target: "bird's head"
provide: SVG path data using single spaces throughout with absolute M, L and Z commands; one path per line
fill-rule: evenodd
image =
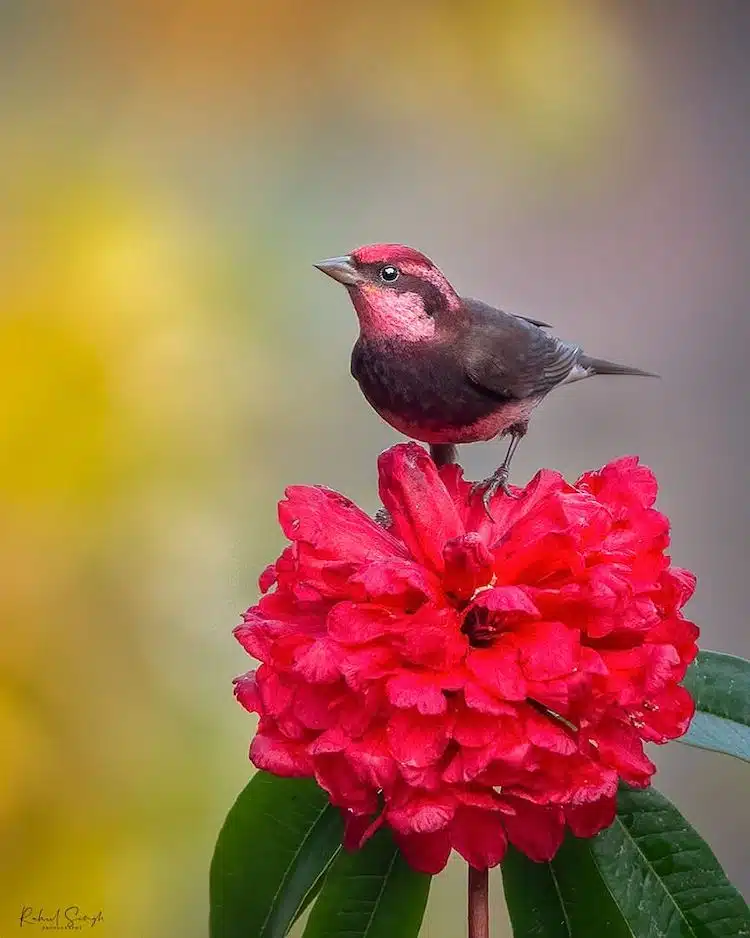
M 314 265 L 320 270 L 346 286 L 358 316 L 362 334 L 371 338 L 390 338 L 414 341 L 429 340 L 445 328 L 453 313 L 460 307 L 460 299 L 451 285 L 439 269 L 421 252 L 402 244 L 374 244 L 359 248 L 348 255 L 327 259 Z

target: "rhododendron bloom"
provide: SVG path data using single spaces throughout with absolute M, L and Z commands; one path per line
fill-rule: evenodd
M 262 598 L 236 630 L 237 638 L 261 666 L 235 681 L 239 702 L 261 718 L 249 754 L 257 767 L 283 776 L 313 776 L 346 815 L 346 845 L 356 848 L 381 824 L 389 825 L 410 864 L 432 874 L 443 868 L 453 848 L 477 869 L 499 864 L 509 841 L 534 860 L 548 860 L 557 852 L 567 826 L 575 835 L 589 837 L 613 822 L 617 781 L 647 787 L 656 768 L 644 752 L 643 742 L 663 743 L 686 732 L 695 706 L 680 682 L 695 655 L 698 630 L 680 611 L 694 590 L 694 575 L 669 565 L 669 520 L 652 507 L 658 490 L 652 473 L 633 457 L 622 458 L 569 484 L 556 472 L 543 470 L 513 499 L 501 493 L 493 498 L 490 519 L 456 464 L 437 469 L 425 450 L 413 443 L 396 445 L 379 459 L 380 496 L 390 520 L 379 525 L 344 496 L 320 487 L 291 486 L 279 508 L 280 523 L 291 544 L 261 577 Z

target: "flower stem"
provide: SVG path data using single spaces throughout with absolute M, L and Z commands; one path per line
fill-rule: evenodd
M 468 938 L 489 938 L 488 880 L 488 869 L 480 870 L 468 865 Z
M 430 453 L 434 463 L 439 469 L 439 467 L 457 462 L 457 449 L 455 445 L 451 444 L 430 444 Z

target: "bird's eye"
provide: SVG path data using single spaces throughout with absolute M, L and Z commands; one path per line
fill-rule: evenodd
M 382 267 L 379 273 L 381 280 L 387 283 L 392 283 L 399 277 L 399 271 L 395 266 L 387 265 Z

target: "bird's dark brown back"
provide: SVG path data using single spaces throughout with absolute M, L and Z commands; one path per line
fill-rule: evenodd
M 463 361 L 467 380 L 484 393 L 502 400 L 519 400 L 542 397 L 567 377 L 575 367 L 581 351 L 577 346 L 564 342 L 523 318 L 507 313 L 474 299 L 462 298 L 461 325 L 458 338 L 460 349 L 459 356 Z

